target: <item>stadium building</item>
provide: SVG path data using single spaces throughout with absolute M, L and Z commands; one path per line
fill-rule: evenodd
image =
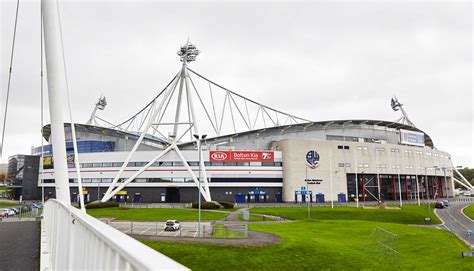
M 455 177 L 450 154 L 436 149 L 431 137 L 413 124 L 396 98 L 392 99 L 392 109 L 404 113 L 399 121 L 359 120 L 311 121 L 288 114 L 261 104 L 217 84 L 187 67 L 200 52 L 189 41 L 178 53 L 183 66 L 176 76 L 151 102 L 130 118 L 116 126 L 96 115 L 97 110 L 103 110 L 106 104 L 105 98 L 100 98 L 87 124 L 75 124 L 78 153 L 74 154 L 72 126 L 65 124 L 71 198 L 77 202 L 81 190 L 86 202 L 99 199 L 132 202 L 188 202 L 197 200 L 200 194 L 207 200 L 218 200 L 240 202 L 286 202 L 371 201 L 433 199 L 453 196 Z M 55 173 L 51 145 L 32 149 L 32 155 L 42 155 L 43 167 L 39 174 L 38 185 L 44 192 L 44 197 L 55 197 Z M 50 125 L 43 127 L 43 137 L 50 142 Z M 79 190 L 78 176 L 75 163 L 79 165 L 83 189 Z M 206 131 L 207 137 L 203 135 L 198 131 Z

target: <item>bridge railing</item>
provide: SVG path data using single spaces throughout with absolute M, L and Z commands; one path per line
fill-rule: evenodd
M 41 229 L 41 270 L 188 270 L 187 268 L 123 233 L 86 214 L 74 207 L 66 205 L 54 199 L 50 199 L 45 204 Z

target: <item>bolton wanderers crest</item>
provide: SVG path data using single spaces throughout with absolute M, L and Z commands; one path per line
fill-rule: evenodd
M 307 166 L 312 169 L 314 169 L 318 167 L 319 165 L 320 158 L 319 154 L 315 151 L 313 150 L 311 150 L 307 152 L 306 157 L 306 166 Z

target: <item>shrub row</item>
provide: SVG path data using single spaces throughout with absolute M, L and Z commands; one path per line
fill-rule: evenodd
M 230 209 L 234 207 L 234 204 L 229 202 L 219 201 L 214 201 L 208 202 L 202 201 L 201 204 L 201 209 L 217 209 L 221 208 Z M 192 208 L 196 208 L 197 209 L 199 204 L 198 201 L 194 201 L 193 203 L 192 201 Z
M 89 203 L 85 206 L 87 210 L 88 209 L 93 209 L 104 208 L 113 207 L 117 207 L 120 205 L 116 202 L 110 201 L 108 202 L 94 201 L 90 203 Z

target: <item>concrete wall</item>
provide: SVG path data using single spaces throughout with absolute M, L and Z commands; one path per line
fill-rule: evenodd
M 310 184 L 308 189 L 313 191 L 313 195 L 317 193 L 324 193 L 326 201 L 333 200 L 337 201 L 337 194 L 341 192 L 347 194 L 347 173 L 384 174 L 397 174 L 414 176 L 418 175 L 422 176 L 426 174 L 430 176 L 444 176 L 444 170 L 435 170 L 434 167 L 452 167 L 449 154 L 426 147 L 419 147 L 391 144 L 382 144 L 336 141 L 295 140 L 287 139 L 274 143 L 274 148 L 283 152 L 283 201 L 294 201 L 295 191 L 306 185 L 305 179 L 322 179 L 322 184 Z M 311 150 L 315 150 L 320 156 L 319 167 L 312 169 L 306 166 L 306 153 Z M 451 197 L 453 193 L 454 184 L 451 178 L 452 172 L 449 168 L 446 172 L 449 179 L 447 192 Z M 350 149 L 338 149 L 338 146 L 348 146 Z M 343 163 L 345 167 L 339 167 L 339 163 Z M 397 148 L 398 152 L 393 152 L 392 150 Z M 331 191 L 331 178 L 332 180 L 332 194 Z

